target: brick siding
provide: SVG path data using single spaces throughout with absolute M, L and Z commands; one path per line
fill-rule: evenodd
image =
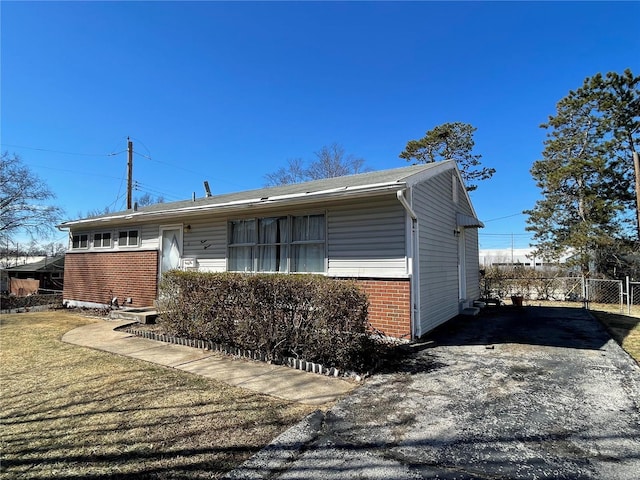
M 113 297 L 117 297 L 121 305 L 125 298 L 129 297 L 133 300 L 130 306 L 141 307 L 153 305 L 157 294 L 158 251 L 137 251 L 128 252 L 70 253 L 66 255 L 65 262 L 63 299 L 70 300 L 108 304 Z
M 157 283 L 158 251 L 142 251 L 138 252 L 71 253 L 66 255 L 64 279 L 64 300 L 70 300 L 108 304 L 112 297 L 117 297 L 120 302 L 129 297 L 133 300 L 131 306 L 142 307 L 153 305 L 157 295 Z M 355 279 L 356 283 L 369 297 L 369 320 L 373 327 L 388 336 L 399 338 L 411 338 L 411 292 L 409 279 Z
M 373 279 L 355 279 L 356 283 L 369 296 L 369 320 L 373 327 L 391 337 L 411 339 L 411 291 L 409 279 L 395 279 L 391 280 Z

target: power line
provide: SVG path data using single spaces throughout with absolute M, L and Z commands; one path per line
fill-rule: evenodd
M 489 233 L 479 232 L 480 237 L 481 236 L 506 236 L 510 237 L 515 236 L 525 236 L 529 237 L 533 235 L 532 234 L 524 233 Z
M 75 174 L 101 177 L 113 179 L 118 180 L 121 178 L 108 175 L 80 171 L 53 167 L 38 164 L 30 163 L 30 165 L 36 167 L 45 169 L 71 173 Z
M 86 153 L 72 152 L 62 151 L 44 148 L 27 146 L 17 145 L 13 144 L 1 143 L 0 145 L 4 147 L 10 147 L 17 148 L 54 153 L 68 155 L 82 156 L 105 157 L 109 157 L 118 155 L 124 151 L 105 154 L 103 153 L 99 154 L 91 153 Z
M 483 223 L 485 223 L 500 220 L 514 217 L 516 216 L 525 215 L 524 213 L 520 212 L 518 213 L 512 214 L 505 216 L 487 220 L 483 220 Z
M 180 201 L 181 197 L 155 188 L 141 183 L 135 180 L 134 185 L 134 190 L 143 192 L 155 195 L 160 195 L 164 197 L 173 198 Z

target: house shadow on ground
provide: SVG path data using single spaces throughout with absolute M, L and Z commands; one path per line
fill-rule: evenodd
M 580 308 L 536 306 L 515 307 L 510 305 L 499 307 L 487 307 L 476 317 L 459 316 L 440 326 L 417 341 L 412 348 L 419 350 L 439 346 L 449 346 L 492 345 L 509 343 L 595 350 L 601 349 L 611 338 L 602 325 L 586 310 Z

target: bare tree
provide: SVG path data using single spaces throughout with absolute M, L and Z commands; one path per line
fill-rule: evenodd
M 54 225 L 61 220 L 62 210 L 58 207 L 43 203 L 56 197 L 45 183 L 26 166 L 22 162 L 19 156 L 4 151 L 0 157 L 0 239 L 4 241 L 8 240 L 16 233 L 21 230 L 33 235 L 47 236 L 52 233 Z
M 295 159 L 289 159 L 287 167 L 280 167 L 277 171 L 265 175 L 268 186 L 273 186 L 297 183 L 307 180 L 306 171 L 304 167 L 303 161 L 300 157 Z
M 267 186 L 276 186 L 326 178 L 330 178 L 359 173 L 370 170 L 365 165 L 365 160 L 350 154 L 346 154 L 344 147 L 337 143 L 326 146 L 323 146 L 320 150 L 314 153 L 316 158 L 306 168 L 304 161 L 300 158 L 288 160 L 288 166 L 280 168 L 276 171 L 265 176 L 267 182 Z
M 347 155 L 344 148 L 336 142 L 329 146 L 324 146 L 317 152 L 315 152 L 316 160 L 310 164 L 306 172 L 309 179 L 313 180 L 317 179 L 338 177 L 362 172 L 365 163 L 364 159 L 356 157 L 352 154 Z
M 135 201 L 139 207 L 147 206 L 159 203 L 164 203 L 164 196 L 154 196 L 147 192 L 142 195 L 143 196 L 138 197 Z

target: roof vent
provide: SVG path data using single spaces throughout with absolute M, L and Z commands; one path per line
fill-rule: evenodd
M 206 195 L 206 197 L 210 197 L 212 196 L 208 181 L 205 180 L 204 183 L 204 187 Z

